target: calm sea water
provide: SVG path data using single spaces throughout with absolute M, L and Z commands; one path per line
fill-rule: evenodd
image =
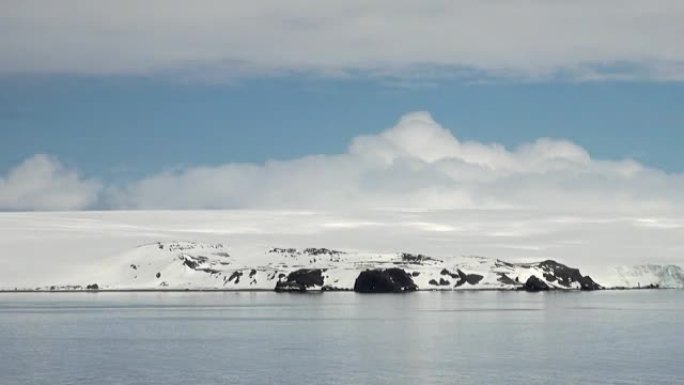
M 0 385 L 182 384 L 546 384 L 684 384 L 684 291 L 632 291 L 618 292 L 529 294 L 513 292 L 417 293 L 406 295 L 360 295 L 351 293 L 295 294 L 257 293 L 110 293 L 84 294 L 0 294 Z

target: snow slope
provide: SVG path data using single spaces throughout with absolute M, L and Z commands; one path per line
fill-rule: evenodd
M 316 290 L 327 289 L 352 290 L 360 273 L 367 270 L 399 268 L 409 274 L 419 289 L 426 290 L 513 289 L 521 287 L 532 274 L 541 279 L 551 288 L 567 290 L 581 288 L 580 282 L 563 273 L 567 268 L 550 261 L 539 263 L 511 263 L 496 259 L 481 257 L 435 257 L 404 253 L 387 254 L 343 251 L 320 248 L 295 249 L 287 248 L 233 247 L 215 243 L 179 242 L 164 243 L 158 242 L 137 247 L 111 260 L 112 265 L 105 266 L 98 272 L 83 272 L 82 276 L 67 284 L 45 284 L 29 289 L 50 290 L 84 289 L 90 285 L 97 284 L 98 289 L 128 289 L 132 290 L 149 289 L 165 290 L 202 289 L 237 290 L 274 290 L 277 284 L 286 280 L 291 273 L 298 271 L 320 270 L 323 280 L 320 284 L 314 285 L 309 289 Z
M 272 290 L 282 277 L 300 269 L 324 269 L 324 286 L 350 289 L 362 270 L 398 267 L 410 273 L 419 289 L 457 290 L 472 289 L 514 289 L 533 274 L 553 287 L 578 288 L 577 281 L 565 285 L 543 278 L 549 272 L 538 262 L 553 259 L 578 268 L 604 287 L 684 287 L 682 269 L 676 262 L 681 231 L 679 227 L 655 228 L 650 225 L 637 237 L 635 232 L 643 227 L 640 221 L 624 218 L 603 222 L 596 219 L 578 220 L 570 217 L 538 218 L 522 212 L 389 212 L 335 213 L 256 211 L 116 211 L 110 212 L 36 213 L 0 213 L 0 288 L 7 290 L 85 286 L 96 283 L 103 288 L 120 289 L 223 289 Z M 649 253 L 659 255 L 658 259 L 639 259 L 633 254 L 646 239 L 654 241 Z M 459 270 L 464 274 L 482 276 L 476 284 L 466 283 L 456 286 L 462 279 Z M 616 224 L 622 236 L 618 238 L 599 232 Z M 403 252 L 416 256 L 422 253 L 429 256 L 417 261 L 404 259 Z M 328 248 L 329 254 L 308 250 L 312 247 Z M 655 260 L 675 263 L 652 264 Z M 469 257 L 465 255 L 486 255 L 490 257 Z
M 630 288 L 639 287 L 646 287 L 675 288 L 679 289 L 684 288 L 684 269 L 677 265 L 656 265 L 650 264 L 648 265 L 640 265 L 632 267 L 622 266 L 615 267 L 616 276 L 612 283 L 613 286 Z

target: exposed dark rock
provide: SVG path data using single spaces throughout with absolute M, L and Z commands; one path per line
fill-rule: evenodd
M 592 278 L 588 276 L 583 276 L 578 269 L 569 267 L 552 260 L 545 260 L 537 265 L 545 272 L 544 277 L 551 282 L 554 281 L 546 277 L 551 276 L 558 280 L 558 284 L 567 287 L 571 287 L 574 282 L 579 282 L 581 290 L 598 290 L 602 289 L 602 286 L 592 280 Z
M 451 272 L 447 269 L 445 268 L 439 273 L 442 275 L 447 275 L 453 278 L 460 278 L 460 276 L 459 274 L 455 274 Z
M 332 292 L 339 291 L 351 291 L 351 289 L 343 288 L 338 287 L 330 285 L 324 285 L 321 289 L 321 291 L 328 291 Z
M 511 267 L 511 268 L 515 266 L 513 263 L 511 263 L 497 259 L 495 262 L 495 267 Z
M 298 251 L 296 249 L 292 248 L 274 248 L 268 251 L 270 252 L 268 253 L 290 254 L 294 254 Z
M 442 278 L 440 278 L 439 285 L 442 286 L 450 286 L 451 284 L 451 282 Z
M 331 256 L 335 255 L 344 254 L 343 252 L 335 250 L 333 250 L 325 248 L 307 248 L 302 251 L 306 254 L 314 256 L 321 255 L 326 255 Z
M 132 264 L 130 265 L 131 269 L 136 270 L 137 270 L 138 266 L 134 264 Z
M 88 290 L 99 290 L 99 285 L 96 283 L 92 283 L 94 284 L 87 285 L 86 288 Z
M 156 278 L 160 278 L 161 277 L 161 273 L 159 272 L 157 273 L 156 274 Z
M 459 287 L 467 283 L 471 285 L 475 285 L 479 283 L 484 277 L 478 274 L 467 274 L 459 269 L 457 269 L 457 274 L 451 273 L 448 269 L 443 269 L 441 272 L 442 275 L 448 275 L 453 278 L 457 278 L 458 280 L 454 287 Z
M 252 278 L 257 272 L 257 270 L 253 269 L 252 269 L 249 274 L 249 277 Z
M 419 264 L 426 259 L 428 259 L 429 258 L 421 254 L 414 255 L 414 254 L 407 253 L 403 253 L 402 252 L 401 257 L 402 262 L 413 264 Z
M 476 274 L 467 274 L 465 279 L 467 283 L 471 285 L 475 285 L 479 283 L 484 277 L 482 275 Z
M 210 274 L 220 274 L 220 271 L 207 267 L 200 267 L 205 263 L 209 262 L 209 258 L 202 256 L 190 257 L 192 256 L 182 256 L 183 264 L 189 268 L 194 270 Z
M 549 282 L 553 282 L 557 280 L 558 279 L 554 276 L 548 273 L 544 273 L 543 276 L 545 280 Z
M 192 259 L 185 257 L 187 258 L 184 258 L 183 264 L 191 269 L 196 270 L 198 267 L 198 262 Z
M 288 254 L 293 256 L 297 254 L 304 254 L 312 256 L 337 256 L 345 253 L 341 251 L 324 248 L 307 248 L 301 251 L 294 248 L 272 248 L 268 253 Z
M 431 285 L 435 286 L 439 286 L 439 281 L 438 283 L 435 279 L 431 279 L 428 283 Z
M 403 264 L 415 264 L 419 265 L 423 264 L 427 262 L 440 262 L 442 261 L 422 254 L 401 253 L 400 256 Z
M 585 276 L 579 281 L 580 283 L 580 289 L 586 291 L 600 290 L 604 289 L 604 287 L 594 281 L 593 280 L 590 276 Z
M 324 280 L 321 269 L 300 269 L 289 274 L 286 280 L 280 280 L 276 283 L 275 290 L 279 292 L 290 291 L 301 292 L 313 287 L 318 286 L 322 287 L 324 283 Z
M 497 280 L 497 281 L 502 283 L 506 285 L 518 285 L 519 283 L 519 281 L 517 281 L 517 276 L 515 281 L 509 277 L 504 273 L 498 273 L 499 277 Z
M 412 277 L 416 277 L 420 276 L 420 272 L 415 271 L 411 273 Z
M 524 290 L 531 292 L 546 291 L 550 290 L 550 288 L 545 282 L 533 275 L 528 278 L 528 279 L 524 285 L 524 287 L 523 285 Z
M 240 277 L 244 274 L 240 271 L 234 271 L 230 276 L 228 280 L 230 282 L 234 280 L 234 284 L 238 284 L 240 279 Z
M 410 275 L 400 268 L 391 268 L 387 269 L 383 269 L 367 270 L 360 273 L 355 282 L 354 291 L 362 293 L 379 293 L 404 292 L 415 291 L 418 287 L 413 281 Z

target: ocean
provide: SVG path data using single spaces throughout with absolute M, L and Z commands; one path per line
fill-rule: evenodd
M 559 384 L 684 384 L 684 291 L 672 290 L 619 291 L 538 293 L 485 291 L 471 292 L 419 292 L 407 294 L 367 295 L 351 293 L 288 294 L 253 292 L 0 293 L 0 385 L 84 385 L 103 384 L 196 385 L 209 384 Z

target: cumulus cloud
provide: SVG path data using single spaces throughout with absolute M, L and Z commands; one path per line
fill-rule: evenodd
M 542 79 L 560 76 L 578 80 L 620 79 L 684 80 L 684 47 L 678 38 L 684 35 L 684 3 L 679 0 L 576 0 L 572 1 L 522 0 L 517 1 L 445 0 L 418 1 L 400 0 L 289 1 L 203 0 L 190 3 L 182 0 L 116 1 L 94 0 L 61 0 L 58 4 L 37 0 L 0 0 L 0 73 L 139 74 L 192 74 L 206 78 L 224 79 L 228 77 L 286 72 L 299 72 L 332 75 L 363 73 L 381 76 L 419 77 L 450 74 L 469 77 Z
M 5 177 L 0 177 L 0 210 L 77 210 L 91 207 L 96 201 L 101 187 L 98 181 L 83 178 L 75 171 L 67 168 L 56 159 L 46 155 L 35 155 L 9 171 Z
M 271 161 L 264 164 L 228 164 L 217 167 L 199 167 L 165 172 L 125 186 L 109 190 L 105 200 L 108 206 L 118 208 L 285 208 L 312 209 L 365 208 L 412 209 L 532 209 L 555 210 L 649 212 L 683 207 L 684 177 L 678 174 L 670 174 L 646 167 L 632 160 L 609 161 L 592 158 L 586 150 L 572 142 L 545 138 L 509 150 L 499 144 L 460 141 L 451 131 L 441 126 L 426 112 L 415 112 L 403 116 L 396 125 L 378 134 L 358 137 L 352 140 L 346 153 L 335 155 L 316 155 L 288 161 Z
M 344 154 L 314 155 L 292 160 L 266 162 L 262 164 L 232 163 L 209 167 L 192 167 L 167 171 L 123 185 L 102 187 L 99 182 L 80 176 L 78 172 L 66 167 L 53 157 L 36 155 L 10 171 L 0 182 L 0 210 L 73 210 L 93 208 L 116 209 L 319 209 L 323 210 L 376 208 L 410 210 L 487 209 L 556 210 L 579 212 L 650 213 L 684 208 L 684 175 L 666 173 L 631 160 L 611 161 L 593 158 L 585 149 L 570 141 L 544 138 L 509 149 L 501 144 L 461 141 L 448 129 L 441 126 L 426 112 L 414 112 L 401 117 L 395 125 L 379 133 L 353 138 Z

